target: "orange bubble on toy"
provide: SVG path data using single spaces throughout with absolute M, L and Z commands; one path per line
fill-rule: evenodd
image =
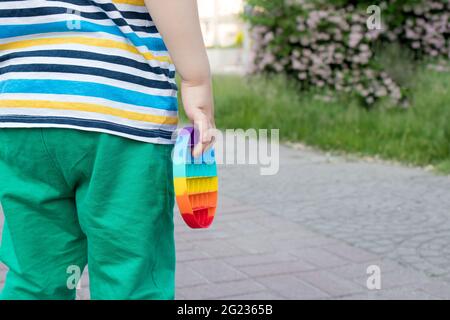
M 193 127 L 187 127 L 180 130 L 178 134 L 174 149 L 173 158 L 173 172 L 176 201 L 183 219 L 190 228 L 207 228 L 212 224 L 215 214 L 217 206 L 218 184 L 217 169 L 215 159 L 214 148 L 210 148 L 198 157 L 192 157 L 192 150 L 195 143 L 195 132 Z

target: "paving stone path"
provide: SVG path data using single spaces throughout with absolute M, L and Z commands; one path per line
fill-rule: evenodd
M 301 150 L 282 147 L 279 175 L 262 177 L 257 166 L 224 166 L 220 168 L 220 206 L 217 219 L 209 230 L 189 230 L 176 212 L 176 230 L 178 261 L 177 272 L 177 299 L 450 299 L 450 178 L 433 174 L 420 169 L 382 163 L 348 159 L 305 149 Z M 367 267 L 377 265 L 381 271 L 381 290 L 367 289 Z M 79 299 L 89 299 L 88 280 L 85 276 L 78 294 Z M 0 288 L 4 279 L 5 268 L 0 265 Z

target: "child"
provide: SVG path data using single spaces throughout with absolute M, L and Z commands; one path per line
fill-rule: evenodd
M 200 141 L 193 152 L 198 156 L 212 141 L 206 132 L 214 126 L 210 71 L 202 39 L 195 0 L 88 0 L 40 0 L 0 1 L 0 201 L 5 217 L 1 246 L 0 259 L 9 269 L 0 299 L 75 299 L 75 291 L 71 285 L 71 277 L 78 276 L 87 264 L 89 268 L 91 298 L 96 299 L 173 299 L 175 263 L 173 212 L 174 198 L 172 181 L 171 136 L 177 124 L 177 89 L 175 81 L 175 65 L 181 79 L 181 93 L 186 115 L 200 128 Z

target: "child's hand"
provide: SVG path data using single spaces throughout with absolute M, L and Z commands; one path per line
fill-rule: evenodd
M 181 94 L 184 107 L 186 114 L 198 132 L 198 140 L 193 151 L 193 156 L 198 157 L 214 143 L 214 132 L 215 127 L 213 102 L 211 84 L 209 77 L 206 80 L 196 83 L 185 81 L 181 81 Z
M 162 36 L 181 79 L 181 91 L 184 107 L 187 115 L 199 132 L 199 143 L 194 147 L 193 156 L 200 156 L 213 142 L 214 117 L 210 70 L 208 59 L 202 36 L 196 0 L 145 0 L 153 20 Z

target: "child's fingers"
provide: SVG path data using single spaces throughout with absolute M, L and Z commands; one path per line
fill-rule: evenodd
M 210 138 L 207 138 L 209 139 L 203 141 L 200 147 L 200 143 L 199 145 L 199 150 L 201 147 L 200 153 L 199 155 L 203 154 L 206 151 L 213 146 L 214 142 L 214 136 Z
M 193 151 L 193 155 L 194 157 L 198 157 L 202 155 L 206 150 L 212 146 L 213 142 L 213 138 L 206 138 L 200 134 L 200 141 L 198 141 L 194 147 Z
M 207 116 L 203 114 L 199 114 L 194 121 L 194 126 L 197 133 L 198 133 L 197 138 L 198 141 L 196 143 L 193 150 L 193 156 L 198 157 L 213 144 L 214 137 L 212 132 L 212 125 Z

